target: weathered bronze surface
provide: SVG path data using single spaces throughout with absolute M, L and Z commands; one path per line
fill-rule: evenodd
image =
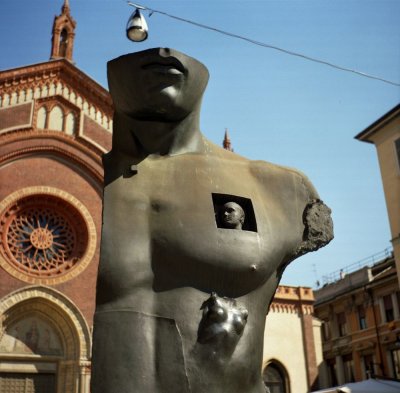
M 115 108 L 112 151 L 104 156 L 105 178 L 102 238 L 93 344 L 92 393 L 227 393 L 260 393 L 265 391 L 261 376 L 262 351 L 265 317 L 285 266 L 298 256 L 327 244 L 333 238 L 330 211 L 320 200 L 315 190 L 306 177 L 297 171 L 262 161 L 251 161 L 218 147 L 203 137 L 199 128 L 200 103 L 208 80 L 208 71 L 200 62 L 174 50 L 161 47 L 127 55 L 108 62 L 108 77 Z M 244 214 L 230 220 L 222 217 L 223 211 L 238 205 Z

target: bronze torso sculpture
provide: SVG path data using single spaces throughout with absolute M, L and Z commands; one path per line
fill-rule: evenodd
M 321 202 L 309 181 L 300 172 L 259 161 L 251 161 L 217 147 L 203 137 L 198 126 L 201 98 L 208 79 L 208 72 L 202 64 L 184 54 L 166 48 L 147 50 L 118 58 L 109 63 L 109 83 L 115 106 L 113 148 L 104 158 L 105 176 L 103 226 L 94 333 L 92 393 L 203 393 L 260 393 L 265 391 L 261 377 L 262 345 L 265 317 L 284 268 L 296 257 L 325 245 L 332 239 L 332 225 L 328 208 Z

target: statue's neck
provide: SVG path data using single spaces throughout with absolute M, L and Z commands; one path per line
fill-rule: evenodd
M 113 151 L 143 158 L 150 154 L 169 155 L 175 155 L 187 153 L 200 153 L 204 151 L 204 144 L 203 137 L 199 128 L 199 115 L 197 111 L 191 113 L 185 118 L 178 122 L 146 121 L 131 118 L 119 113 L 115 113 L 114 118 Z

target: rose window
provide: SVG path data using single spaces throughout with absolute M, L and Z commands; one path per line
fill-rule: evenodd
M 78 264 L 85 253 L 88 241 L 88 235 L 85 221 L 76 208 L 65 201 L 50 195 L 35 195 L 17 201 L 3 213 L 1 220 L 2 244 L 2 250 L 9 262 L 20 271 L 35 277 L 52 277 L 64 274 Z

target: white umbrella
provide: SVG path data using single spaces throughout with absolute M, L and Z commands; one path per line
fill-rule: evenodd
M 388 380 L 369 379 L 364 381 L 354 383 L 350 383 L 336 387 L 322 390 L 313 393 L 400 393 L 400 382 Z

